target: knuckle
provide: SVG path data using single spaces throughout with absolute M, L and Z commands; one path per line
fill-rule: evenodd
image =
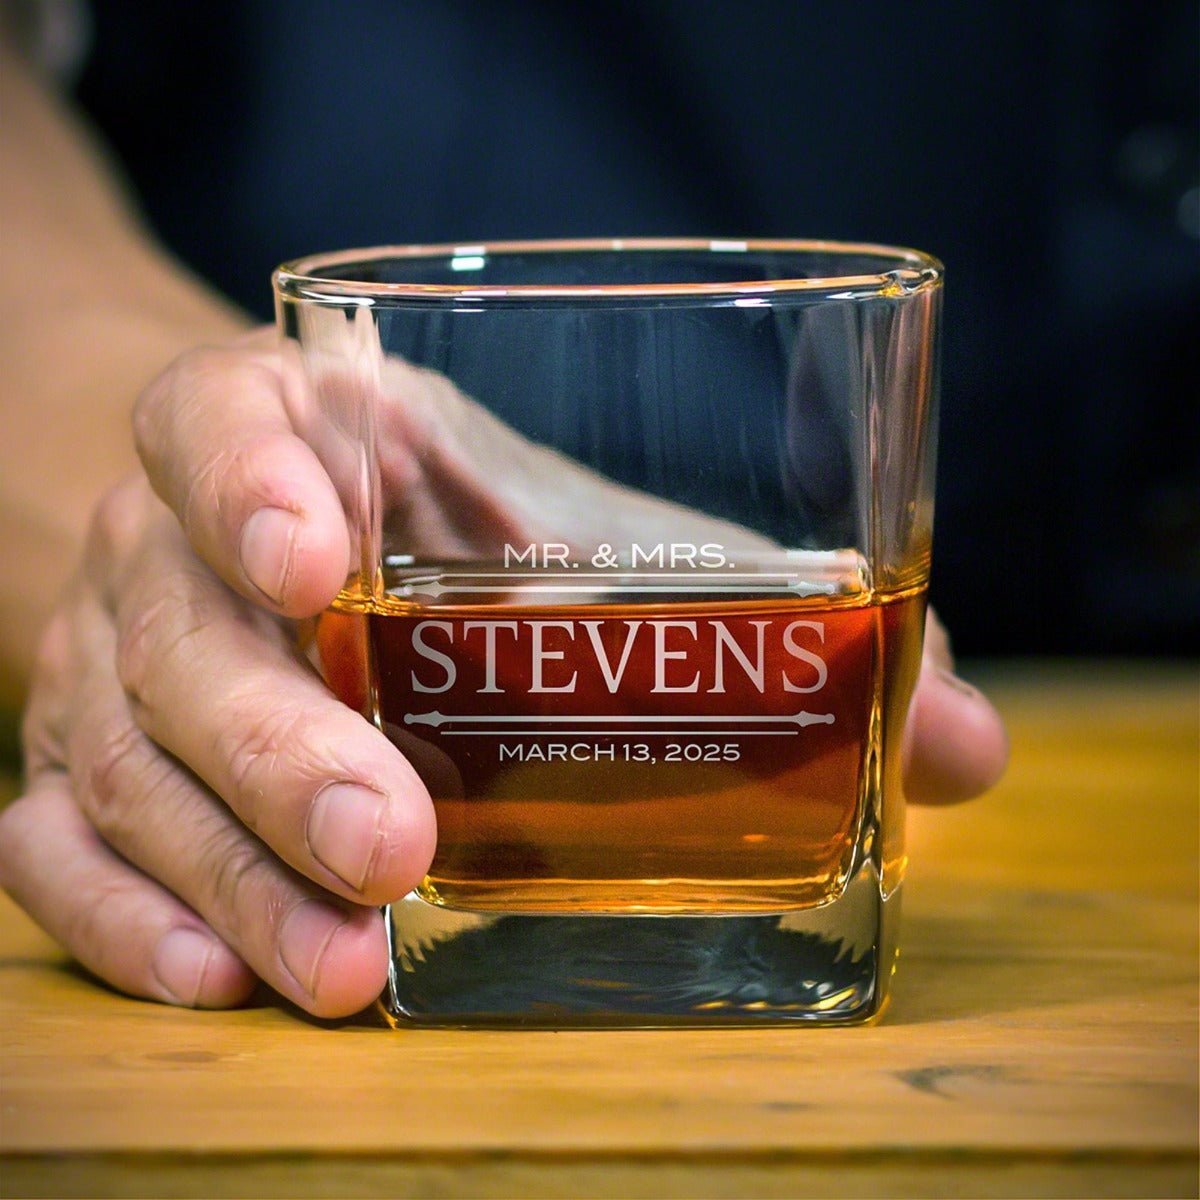
M 212 596 L 198 586 L 187 571 L 180 570 L 167 577 L 153 599 L 137 608 L 118 630 L 115 668 L 124 691 L 148 709 L 153 709 L 156 682 L 171 674 L 184 677 L 206 634 L 220 617 L 220 606 Z
M 169 596 L 159 596 L 135 613 L 125 626 L 119 630 L 116 653 L 116 667 L 118 678 L 124 690 L 132 696 L 140 698 L 147 689 L 147 681 L 160 639 L 159 625 L 169 620 L 172 606 Z
M 34 674 L 52 685 L 61 681 L 67 677 L 72 659 L 72 631 L 70 617 L 61 606 L 53 615 L 44 630 L 38 644 L 34 664 Z
M 124 827 L 123 813 L 127 808 L 130 797 L 145 772 L 147 760 L 145 736 L 129 721 L 114 721 L 100 730 L 91 753 L 86 775 L 86 787 L 81 790 L 89 800 L 90 818 L 97 829 L 108 841 Z
M 245 352 L 229 347 L 205 345 L 187 350 L 174 359 L 138 396 L 132 412 L 133 435 L 138 452 L 152 477 L 158 481 L 177 444 L 186 436 L 189 419 L 204 412 L 210 400 L 211 389 L 216 385 L 222 394 L 227 390 L 229 370 L 237 366 Z
M 151 466 L 155 459 L 160 434 L 161 416 L 166 396 L 169 392 L 169 379 L 171 368 L 165 372 L 144 388 L 135 401 L 131 415 L 131 424 L 136 451 L 145 465 Z
M 213 348 L 201 346 L 190 349 L 178 355 L 141 391 L 134 404 L 132 422 L 135 444 L 139 453 L 147 463 L 156 463 L 165 446 L 181 401 L 186 400 L 200 383 L 212 373 L 214 353 Z
M 224 369 L 233 355 L 227 348 L 211 345 L 200 345 L 183 352 L 170 365 L 159 381 L 168 391 L 163 400 L 163 406 L 169 409 L 178 404 L 190 402 Z
M 144 523 L 145 511 L 142 494 L 136 478 L 131 477 L 109 489 L 100 500 L 93 511 L 87 541 L 89 560 L 103 570 L 109 568 L 113 562 L 123 560 L 128 556 L 136 542 Z
M 255 914 L 271 907 L 269 896 L 275 881 L 275 867 L 259 843 L 246 835 L 246 831 L 231 821 L 219 821 L 206 835 L 201 837 L 196 861 L 200 877 L 201 907 L 226 929 L 238 927 L 238 914 Z
M 259 713 L 230 735 L 226 750 L 229 776 L 238 799 L 242 818 L 251 830 L 257 829 L 263 799 L 282 776 L 300 774 L 320 778 L 320 767 L 306 762 L 305 747 L 322 744 L 313 717 L 301 710 L 261 711 L 264 707 L 258 704 Z
M 65 739 L 61 712 L 52 712 L 49 705 L 39 704 L 40 697 L 36 691 L 22 718 L 20 729 L 20 743 L 27 773 L 32 775 L 43 770 L 60 767 L 65 759 Z
M 65 609 L 59 608 L 44 631 L 37 649 L 29 696 L 20 724 L 20 742 L 24 752 L 26 770 L 31 775 L 46 767 L 60 764 L 64 761 L 66 724 L 70 698 L 76 683 L 72 669 L 74 658 L 74 641 L 72 623 Z

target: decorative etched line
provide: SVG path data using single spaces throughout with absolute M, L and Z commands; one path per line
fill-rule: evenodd
M 436 728 L 449 723 L 464 723 L 498 725 L 508 723 L 550 725 L 587 722 L 639 725 L 644 724 L 687 724 L 788 723 L 804 727 L 817 724 L 835 724 L 835 717 L 833 713 L 816 714 L 803 711 L 793 714 L 768 715 L 754 714 L 704 714 L 682 715 L 658 714 L 525 714 L 444 714 L 436 710 L 428 713 L 405 713 L 404 718 L 405 725 L 424 725 Z
M 417 578 L 458 579 L 483 578 L 546 578 L 564 570 L 560 567 L 523 571 L 512 569 L 500 571 L 466 571 L 462 572 L 440 571 L 436 577 L 417 575 Z M 615 569 L 600 571 L 583 571 L 566 577 L 573 579 L 590 578 L 618 579 L 633 575 L 642 578 L 677 578 L 683 574 L 681 570 L 652 572 L 633 568 Z M 717 568 L 693 569 L 688 574 L 727 580 L 734 579 L 773 578 L 799 582 L 800 576 L 795 572 L 780 572 L 762 571 L 729 573 Z
M 560 593 L 575 592 L 594 593 L 605 590 L 617 592 L 734 594 L 739 595 L 758 593 L 773 595 L 832 595 L 835 590 L 833 585 L 817 585 L 781 583 L 770 585 L 735 584 L 723 587 L 717 584 L 731 577 L 727 577 L 702 585 L 672 584 L 654 585 L 630 583 L 618 576 L 606 576 L 607 589 L 603 589 L 594 584 L 576 586 L 567 584 L 547 583 L 540 584 L 520 583 L 519 590 L 522 594 L 530 592 L 549 592 Z M 501 584 L 489 585 L 443 584 L 437 581 L 412 581 L 389 589 L 391 594 L 425 594 L 437 596 L 447 593 L 492 593 L 508 590 Z
M 799 729 L 761 730 L 729 729 L 685 729 L 649 730 L 577 729 L 573 728 L 564 732 L 573 736 L 640 737 L 675 737 L 691 735 L 708 737 L 725 736 L 735 737 L 760 736 L 799 736 Z M 547 729 L 506 729 L 500 730 L 442 730 L 442 736 L 528 736 L 545 737 Z

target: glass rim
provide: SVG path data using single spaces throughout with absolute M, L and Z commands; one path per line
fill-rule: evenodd
M 281 264 L 271 279 L 278 295 L 321 303 L 371 304 L 377 301 L 450 299 L 455 301 L 644 298 L 662 297 L 716 299 L 803 293 L 834 298 L 905 295 L 942 285 L 944 265 L 930 254 L 914 249 L 880 244 L 803 239 L 593 238 L 500 241 L 473 243 L 388 245 L 311 254 Z M 357 280 L 332 277 L 328 272 L 342 265 L 372 261 L 454 258 L 478 259 L 509 254 L 651 253 L 698 251 L 719 260 L 741 253 L 770 253 L 880 258 L 894 262 L 892 269 L 878 273 L 719 282 L 612 284 L 438 284 Z

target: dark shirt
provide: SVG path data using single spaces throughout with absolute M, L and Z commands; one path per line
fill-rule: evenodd
M 823 4 L 768 0 L 446 0 L 436 3 L 228 0 L 150 8 L 127 0 L 93 0 L 96 39 L 77 94 L 124 162 L 155 229 L 186 261 L 253 312 L 270 317 L 270 268 L 300 253 L 343 246 L 544 236 L 670 234 L 847 238 L 920 246 L 948 264 L 934 597 L 963 652 L 1198 652 L 1200 645 L 1200 424 L 1194 391 L 1200 263 L 1196 243 L 1197 85 L 1196 14 L 1192 4 Z

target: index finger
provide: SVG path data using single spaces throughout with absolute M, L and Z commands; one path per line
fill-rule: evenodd
M 143 392 L 133 412 L 137 449 L 154 490 L 176 513 L 195 551 L 236 591 L 278 613 L 296 617 L 313 615 L 326 607 L 346 581 L 351 555 L 347 520 L 338 492 L 316 452 L 297 434 L 288 405 L 289 395 L 303 384 L 289 374 L 272 332 L 265 331 L 227 347 L 196 349 L 180 357 Z

